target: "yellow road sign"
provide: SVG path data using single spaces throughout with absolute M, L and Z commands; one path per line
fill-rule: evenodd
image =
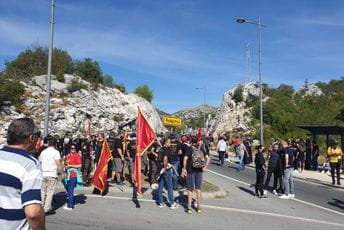
M 172 117 L 164 116 L 163 119 L 163 124 L 167 126 L 179 126 L 183 125 L 183 120 L 180 118 L 176 117 Z

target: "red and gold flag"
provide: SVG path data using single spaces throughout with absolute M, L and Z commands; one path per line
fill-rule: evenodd
M 106 184 L 108 168 L 108 163 L 112 158 L 111 152 L 107 141 L 106 138 L 103 143 L 101 153 L 96 170 L 92 179 L 92 185 L 96 188 L 102 192 L 104 191 Z
M 155 137 L 155 133 L 141 112 L 141 111 L 138 107 L 138 115 L 136 131 L 137 141 L 136 146 L 137 144 L 137 151 L 135 159 L 134 170 L 134 178 L 136 183 L 137 193 L 141 194 L 142 185 L 141 176 L 141 157 L 149 147 L 153 144 Z
M 202 139 L 202 128 L 198 128 L 198 132 L 196 137 L 198 142 L 200 140 Z
M 43 139 L 39 138 L 36 143 L 35 148 L 35 153 L 37 154 L 40 149 L 43 145 L 42 140 Z

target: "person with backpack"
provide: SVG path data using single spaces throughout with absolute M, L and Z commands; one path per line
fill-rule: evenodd
M 193 139 L 192 146 L 188 150 L 185 155 L 183 163 L 183 168 L 182 173 L 185 178 L 186 176 L 186 186 L 188 193 L 188 206 L 186 211 L 188 214 L 192 214 L 192 205 L 191 207 L 193 196 L 193 191 L 196 190 L 197 199 L 197 203 L 196 212 L 198 213 L 202 213 L 201 205 L 202 199 L 202 188 L 203 174 L 207 169 L 210 162 L 210 157 L 206 150 L 202 140 Z

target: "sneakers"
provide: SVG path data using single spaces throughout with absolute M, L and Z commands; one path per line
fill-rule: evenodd
M 290 199 L 291 198 L 295 198 L 295 194 L 289 194 Z
M 195 211 L 199 214 L 202 214 L 203 212 L 203 210 L 202 209 L 198 209 Z
M 66 210 L 70 211 L 74 209 L 72 208 L 70 208 L 66 206 L 64 206 L 63 209 Z
M 157 205 L 159 206 L 157 207 L 162 208 L 167 206 L 163 203 L 161 203 Z
M 192 209 L 187 209 L 186 212 L 188 214 L 192 214 Z
M 275 189 L 271 192 L 275 195 L 278 195 L 277 191 Z
M 263 193 L 265 195 L 267 195 L 267 190 L 264 190 Z
M 284 194 L 278 197 L 281 199 L 289 199 L 290 198 L 289 195 Z
M 177 204 L 175 203 L 174 203 L 170 206 L 170 210 L 171 208 L 173 210 L 178 208 Z

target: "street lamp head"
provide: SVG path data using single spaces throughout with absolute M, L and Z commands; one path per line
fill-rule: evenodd
M 245 23 L 247 21 L 243 18 L 239 18 L 235 21 L 238 23 Z

